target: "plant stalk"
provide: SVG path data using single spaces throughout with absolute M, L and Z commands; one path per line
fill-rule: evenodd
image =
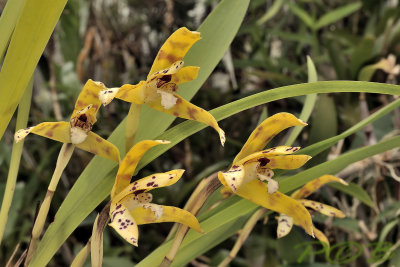
M 246 240 L 256 224 L 259 219 L 264 215 L 267 210 L 268 209 L 262 208 L 260 208 L 254 213 L 246 223 L 241 232 L 234 246 L 229 254 L 218 266 L 219 267 L 224 267 L 228 265 L 236 256 L 242 246 Z
M 75 147 L 72 143 L 64 143 L 61 149 L 59 154 L 54 172 L 49 185 L 43 202 L 41 206 L 33 227 L 31 241 L 28 250 L 27 257 L 25 262 L 25 266 L 28 266 L 31 259 L 33 255 L 36 250 L 39 239 L 44 227 L 49 210 L 51 201 L 57 186 L 62 174 L 72 155 Z
M 126 140 L 125 148 L 126 148 L 125 152 L 127 153 L 134 144 L 139 125 L 140 116 L 142 104 L 136 104 L 132 103 L 129 110 L 127 117 L 126 128 L 125 136 Z
M 212 193 L 220 187 L 220 183 L 217 177 L 217 173 L 214 174 L 202 180 L 196 188 L 184 208 L 193 214 L 193 215 L 197 215 L 200 210 L 207 199 Z M 180 225 L 177 231 L 173 241 L 170 249 L 164 258 L 159 267 L 168 267 L 173 261 L 176 255 L 183 240 L 189 229 L 189 227 L 184 225 Z
M 7 221 L 15 189 L 17 178 L 24 141 L 13 144 L 10 165 L 4 194 L 0 212 L 0 246 L 4 234 Z M 18 112 L 16 126 L 16 130 L 26 128 L 29 115 L 32 93 L 33 83 L 33 79 L 32 77 L 26 89 L 18 108 Z

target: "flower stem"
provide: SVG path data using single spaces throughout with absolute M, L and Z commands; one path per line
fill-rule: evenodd
M 214 174 L 202 180 L 196 188 L 189 199 L 186 205 L 185 204 L 185 209 L 192 213 L 193 215 L 197 215 L 198 213 L 209 196 L 220 187 L 220 183 L 217 177 L 217 173 Z M 188 226 L 180 225 L 177 231 L 170 249 L 164 258 L 159 267 L 168 267 L 172 263 L 185 236 L 189 229 Z
M 127 153 L 133 145 L 134 145 L 137 132 L 139 125 L 140 116 L 141 110 L 141 104 L 136 104 L 132 103 L 130 107 L 128 115 L 127 114 L 126 131 L 125 136 L 126 140 L 126 144 L 125 148 L 126 148 L 125 152 Z
M 64 143 L 61 149 L 59 154 L 54 172 L 49 185 L 43 202 L 41 206 L 33 227 L 31 240 L 28 251 L 27 257 L 25 263 L 27 267 L 33 255 L 36 250 L 38 241 L 43 230 L 46 219 L 49 211 L 50 205 L 52 199 L 58 183 L 64 170 L 70 159 L 74 150 L 75 146 L 70 143 Z
M 13 144 L 10 165 L 4 194 L 0 212 L 0 244 L 1 244 L 7 221 L 14 193 L 22 151 L 23 149 L 23 141 Z M 31 79 L 26 89 L 18 108 L 18 112 L 16 126 L 16 130 L 21 129 L 26 127 L 29 115 L 32 92 L 33 83 L 33 79 Z

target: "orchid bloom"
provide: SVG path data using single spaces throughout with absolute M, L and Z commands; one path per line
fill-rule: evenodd
M 177 222 L 188 226 L 199 232 L 202 232 L 200 225 L 195 216 L 185 210 L 169 206 L 164 206 L 151 203 L 152 199 L 152 195 L 148 191 L 156 188 L 168 186 L 177 182 L 181 177 L 184 171 L 179 169 L 163 173 L 154 174 L 130 183 L 131 178 L 139 161 L 146 151 L 152 147 L 161 144 L 168 144 L 168 141 L 160 140 L 144 140 L 133 146 L 122 161 L 119 168 L 111 194 L 111 203 L 109 215 L 111 219 L 110 225 L 128 242 L 136 246 L 138 245 L 138 225 L 144 224 L 166 222 Z
M 310 214 L 305 207 L 295 200 L 278 191 L 278 183 L 272 179 L 274 173 L 271 169 L 297 169 L 306 163 L 311 157 L 307 155 L 290 155 L 299 149 L 298 147 L 279 146 L 262 150 L 272 138 L 284 129 L 294 126 L 305 126 L 307 124 L 288 113 L 278 113 L 266 119 L 254 130 L 241 150 L 234 160 L 231 168 L 227 171 L 218 173 L 218 178 L 224 186 L 223 192 L 227 192 L 234 193 L 252 202 L 271 210 L 281 213 L 288 214 L 297 220 L 307 233 L 313 236 L 313 227 Z
M 23 140 L 29 133 L 33 133 L 42 136 L 64 143 L 71 143 L 77 147 L 92 153 L 112 160 L 118 163 L 120 159 L 118 149 L 111 143 L 91 131 L 93 125 L 96 121 L 96 114 L 101 104 L 97 96 L 100 91 L 105 88 L 104 84 L 100 82 L 96 82 L 89 79 L 83 88 L 77 100 L 69 122 L 62 121 L 56 122 L 44 122 L 32 127 L 18 130 L 15 134 L 14 138 L 16 142 Z
M 135 85 L 126 84 L 119 88 L 111 88 L 102 90 L 99 95 L 101 102 L 105 105 L 109 104 L 114 97 L 135 104 L 145 104 L 154 109 L 175 116 L 204 123 L 214 128 L 219 134 L 222 145 L 225 143 L 225 132 L 219 127 L 217 122 L 213 116 L 203 109 L 192 104 L 177 94 L 178 85 L 182 83 L 189 82 L 197 78 L 200 67 L 189 66 L 183 67 L 184 63 L 182 59 L 194 43 L 201 39 L 199 32 L 193 32 L 184 27 L 175 31 L 167 40 L 160 49 L 148 75 L 146 81 L 141 81 Z
M 345 218 L 345 214 L 341 211 L 331 206 L 314 201 L 305 199 L 305 198 L 325 184 L 331 182 L 338 182 L 343 184 L 348 185 L 345 181 L 337 177 L 330 175 L 325 175 L 307 183 L 301 188 L 293 193 L 292 193 L 291 197 L 295 199 L 302 205 L 305 207 L 310 208 L 322 214 L 331 217 Z M 288 234 L 292 228 L 293 224 L 298 224 L 296 220 L 290 216 L 285 214 L 280 214 L 278 221 L 277 235 L 279 239 L 280 238 Z M 326 236 L 319 230 L 314 227 L 313 230 L 316 238 L 320 240 L 320 241 L 329 245 L 329 242 Z

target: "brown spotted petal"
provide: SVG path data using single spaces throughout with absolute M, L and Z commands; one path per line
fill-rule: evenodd
M 241 150 L 234 160 L 234 164 L 235 164 L 242 159 L 255 152 L 260 151 L 267 145 L 272 138 L 285 129 L 294 126 L 306 126 L 306 123 L 298 119 L 293 115 L 289 113 L 279 113 L 270 117 L 265 120 L 254 130 Z
M 121 203 L 112 203 L 110 210 L 110 214 L 111 222 L 109 225 L 115 229 L 119 235 L 125 239 L 129 243 L 135 246 L 139 245 L 138 244 L 138 228 L 134 218 L 130 213 L 126 206 Z
M 345 185 L 348 185 L 345 181 L 337 177 L 330 175 L 324 175 L 307 183 L 300 189 L 296 191 L 291 195 L 292 197 L 297 199 L 304 198 L 308 196 L 312 193 L 317 190 L 322 186 L 328 183 L 333 182 L 337 182 L 341 183 Z
M 98 96 L 100 91 L 106 89 L 105 85 L 101 82 L 97 82 L 90 79 L 89 79 L 84 86 L 76 102 L 74 109 L 72 113 L 72 117 L 76 113 L 90 105 L 92 105 L 93 112 L 94 116 L 95 116 L 101 104 L 99 99 Z
M 215 119 L 210 113 L 203 109 L 194 105 L 181 97 L 175 93 L 172 95 L 177 99 L 176 104 L 171 107 L 167 109 L 162 106 L 161 101 L 157 102 L 157 101 L 146 104 L 154 109 L 174 116 L 186 119 L 197 121 L 206 124 L 210 126 L 216 130 L 220 137 L 221 144 L 223 145 L 225 141 L 225 134 L 223 130 L 219 126 Z
M 180 169 L 175 169 L 177 170 L 172 170 L 168 172 L 162 173 L 158 173 L 150 175 L 144 178 L 138 180 L 130 184 L 123 189 L 119 194 L 114 197 L 112 197 L 113 201 L 125 201 L 125 197 L 129 195 L 135 194 L 136 195 L 140 193 L 146 192 L 156 188 L 169 186 L 175 183 L 180 179 L 184 172 L 184 170 Z
M 331 206 L 318 202 L 310 200 L 304 199 L 300 199 L 297 201 L 303 205 L 303 206 L 314 209 L 320 213 L 330 217 L 334 217 L 343 218 L 345 217 L 345 214 L 341 211 Z
M 70 124 L 67 122 L 44 122 L 35 126 L 24 129 L 21 129 L 16 132 L 14 136 L 15 141 L 18 142 L 24 139 L 29 133 L 33 133 L 54 140 L 64 143 L 71 143 L 69 132 L 70 132 Z
M 293 218 L 285 214 L 280 214 L 279 218 L 278 218 L 277 237 L 280 238 L 281 238 L 287 235 L 291 231 L 293 224 Z
M 261 181 L 257 180 L 253 180 L 243 184 L 237 189 L 236 194 L 248 200 L 265 208 L 281 213 L 286 214 L 292 218 L 299 223 L 299 224 L 309 235 L 314 236 L 313 234 L 311 217 L 307 209 L 298 202 L 290 197 L 283 194 L 278 191 L 272 194 L 267 194 L 268 189 L 266 184 Z
M 242 165 L 233 165 L 229 170 L 225 172 L 221 172 L 221 174 L 224 180 L 224 184 L 228 186 L 231 190 L 232 192 L 236 192 L 237 189 L 243 182 L 244 177 L 245 173 L 244 166 Z
M 142 204 L 138 207 L 131 211 L 131 215 L 136 221 L 138 225 L 145 224 L 154 223 L 171 222 L 175 222 L 183 224 L 199 232 L 203 232 L 198 221 L 194 215 L 187 211 L 179 208 L 168 206 L 164 206 L 151 203 L 146 204 Z
M 87 138 L 82 143 L 76 144 L 77 147 L 94 154 L 112 160 L 117 163 L 121 162 L 120 161 L 120 156 L 118 148 L 113 144 L 106 140 L 101 137 L 93 132 L 89 132 Z
M 137 165 L 144 154 L 151 148 L 158 145 L 163 144 L 168 144 L 171 142 L 164 140 L 143 140 L 132 147 L 128 152 L 125 157 L 121 162 L 117 174 L 113 188 L 111 192 L 111 198 L 113 198 L 129 185 L 130 181 L 135 170 Z
M 174 63 L 183 59 L 183 58 L 194 43 L 201 39 L 199 32 L 190 31 L 186 28 L 182 27 L 175 31 L 166 41 L 160 49 L 154 61 L 151 69 L 149 73 L 148 80 L 154 73 L 167 68 Z

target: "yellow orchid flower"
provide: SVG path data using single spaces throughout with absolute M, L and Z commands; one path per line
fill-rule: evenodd
M 291 197 L 295 199 L 302 205 L 305 207 L 313 209 L 326 216 L 333 217 L 344 218 L 345 214 L 341 211 L 335 208 L 325 204 L 318 202 L 305 199 L 309 195 L 327 183 L 334 182 L 338 182 L 343 184 L 348 185 L 345 181 L 337 177 L 330 175 L 325 175 L 307 183 L 301 188 L 293 193 L 292 193 Z M 283 213 L 279 215 L 278 222 L 277 234 L 278 238 L 280 238 L 288 234 L 292 228 L 293 224 L 298 224 L 297 220 L 288 215 Z M 319 230 L 314 227 L 313 230 L 316 237 L 318 239 L 329 246 L 329 242 L 326 236 Z
M 21 129 L 16 132 L 14 137 L 16 142 L 23 140 L 29 133 L 33 133 L 42 136 L 64 143 L 71 143 L 75 146 L 89 152 L 112 160 L 118 163 L 120 159 L 118 149 L 111 143 L 91 131 L 93 125 L 96 121 L 96 114 L 101 104 L 98 98 L 98 95 L 101 90 L 105 88 L 104 84 L 100 82 L 96 82 L 89 79 L 83 88 L 77 100 L 69 122 L 62 121 L 56 122 L 44 122 L 32 127 Z
M 154 174 L 130 183 L 131 178 L 139 161 L 146 151 L 152 147 L 161 144 L 168 144 L 168 141 L 160 140 L 144 140 L 133 146 L 122 161 L 119 168 L 113 188 L 111 192 L 111 203 L 109 215 L 111 219 L 110 225 L 128 242 L 136 246 L 138 245 L 138 225 L 151 223 L 172 222 L 177 222 L 188 226 L 197 231 L 202 232 L 200 225 L 195 216 L 185 210 L 169 206 L 158 205 L 151 202 L 152 196 L 148 191 L 156 188 L 168 186 L 177 182 L 181 177 L 184 171 L 179 169 L 163 173 Z
M 278 183 L 272 179 L 274 173 L 271 169 L 295 169 L 300 167 L 306 163 L 311 157 L 307 155 L 290 155 L 299 149 L 298 147 L 279 146 L 263 150 L 270 140 L 281 131 L 292 126 L 305 126 L 307 124 L 288 113 L 278 113 L 266 119 L 254 130 L 241 150 L 234 160 L 231 168 L 227 171 L 218 173 L 218 178 L 224 186 L 222 193 L 234 193 L 252 202 L 271 210 L 281 213 L 288 214 L 297 220 L 307 233 L 313 236 L 313 227 L 310 214 L 305 207 L 295 200 L 278 191 Z
M 184 63 L 182 59 L 194 43 L 201 39 L 199 32 L 193 32 L 183 27 L 174 32 L 167 40 L 160 49 L 148 75 L 146 81 L 141 81 L 135 85 L 126 84 L 119 88 L 111 88 L 102 90 L 99 95 L 101 102 L 105 105 L 109 104 L 114 97 L 138 105 L 145 104 L 154 109 L 174 116 L 197 121 L 204 123 L 214 128 L 219 134 L 222 145 L 225 143 L 225 135 L 223 130 L 219 128 L 218 123 L 212 115 L 203 109 L 192 104 L 181 97 L 176 93 L 179 84 L 191 81 L 197 78 L 200 67 L 189 66 L 183 67 Z

